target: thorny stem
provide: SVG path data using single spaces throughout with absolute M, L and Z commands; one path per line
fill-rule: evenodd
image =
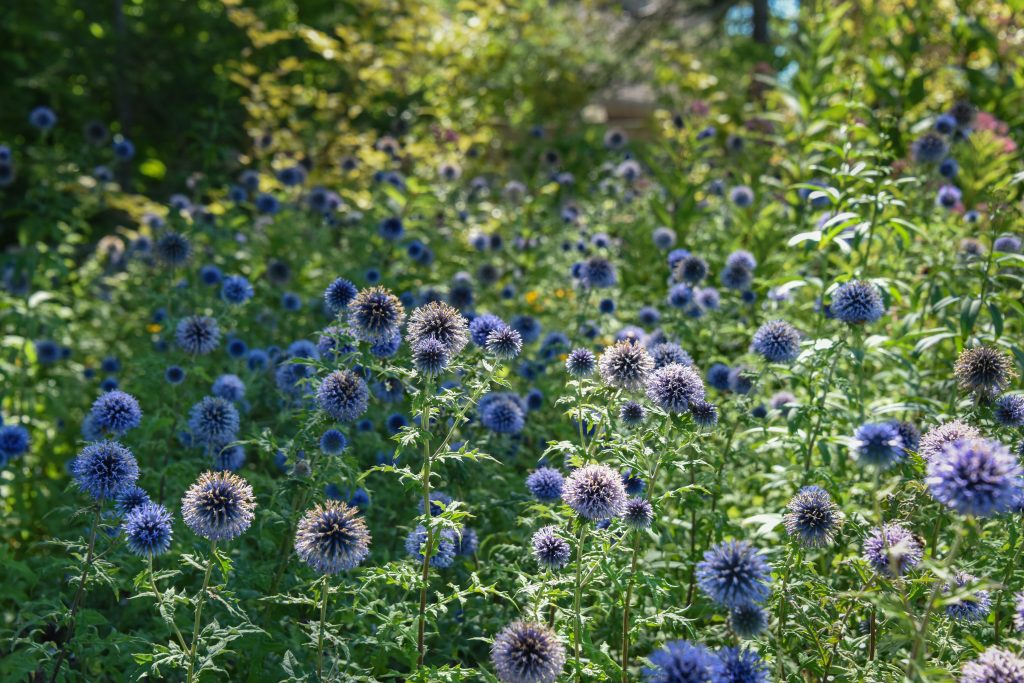
M 153 561 L 153 557 L 151 554 L 148 559 L 149 563 L 149 575 L 151 587 L 158 601 L 158 608 L 164 604 L 164 600 L 162 595 L 158 588 L 154 574 Z M 183 636 L 174 620 L 174 612 L 172 607 L 170 617 L 168 620 L 174 631 L 183 653 L 189 649 Z
M 79 579 L 79 583 L 69 611 L 69 627 L 67 640 L 61 645 L 50 681 L 51 683 L 55 683 L 57 679 L 67 653 L 67 647 L 74 636 L 77 612 L 80 606 L 84 593 L 87 577 L 93 563 L 95 545 L 102 506 L 102 501 L 96 505 L 93 517 L 86 559 Z
M 202 613 L 209 585 L 216 553 L 217 541 L 211 541 L 210 557 L 207 566 L 202 587 L 197 599 L 195 610 L 195 617 L 194 621 L 187 676 L 188 683 L 192 683 L 195 665 L 197 647 L 198 643 Z
M 326 620 L 327 607 L 329 596 L 329 578 L 326 574 L 321 581 L 321 590 L 322 594 L 321 598 L 320 625 L 318 637 L 317 677 L 317 681 L 323 681 L 323 661 L 324 639 Z
M 419 605 L 417 646 L 418 650 L 417 669 L 423 666 L 425 655 L 425 615 L 427 603 L 427 593 L 429 577 L 429 563 L 433 540 L 433 531 L 430 495 L 431 455 L 429 434 L 431 414 L 430 396 L 431 388 L 430 382 L 427 382 L 424 389 L 425 395 L 425 403 L 421 415 L 421 428 L 424 432 L 423 461 L 421 472 L 424 512 L 427 522 L 426 537 L 422 549 L 423 558 L 421 572 L 421 584 Z

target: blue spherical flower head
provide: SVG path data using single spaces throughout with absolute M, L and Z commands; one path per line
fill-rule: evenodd
M 928 430 L 920 440 L 918 451 L 919 455 L 924 459 L 926 463 L 938 455 L 946 445 L 962 439 L 972 439 L 980 437 L 980 432 L 974 427 L 958 420 L 953 420 Z
M 519 434 L 525 425 L 526 407 L 518 395 L 508 392 L 491 392 L 480 399 L 477 406 L 477 410 L 480 421 L 483 426 L 491 431 L 501 434 Z
M 240 444 L 227 447 L 221 448 L 213 454 L 213 466 L 215 470 L 238 471 L 244 465 L 246 458 L 244 449 Z
M 590 350 L 583 348 L 578 348 L 571 351 L 566 358 L 565 365 L 567 371 L 572 377 L 580 378 L 590 376 L 594 371 L 596 367 L 596 359 L 594 355 Z
M 327 376 L 320 385 L 316 395 L 318 404 L 332 419 L 342 422 L 346 422 L 355 420 L 365 413 L 368 405 L 369 393 L 368 387 L 362 377 L 350 370 L 336 370 Z
M 877 572 L 887 575 L 903 575 L 910 569 L 918 565 L 923 557 L 923 547 L 913 533 L 898 523 L 888 523 L 880 527 L 872 528 L 864 543 L 863 556 L 866 562 Z
M 765 322 L 756 332 L 751 343 L 751 350 L 761 355 L 768 361 L 774 363 L 790 363 L 797 359 L 800 352 L 800 334 L 790 323 L 780 320 Z
M 690 405 L 704 399 L 705 391 L 703 382 L 697 371 L 691 366 L 674 363 L 654 370 L 647 379 L 646 392 L 648 399 L 658 407 L 670 413 L 678 413 L 687 411 Z
M 991 599 L 988 591 L 976 588 L 977 578 L 971 574 L 961 571 L 956 571 L 952 584 L 946 584 L 943 588 L 943 592 L 947 596 L 946 613 L 952 620 L 964 622 L 975 622 L 985 620 L 991 608 Z M 963 589 L 970 588 L 966 593 Z
M 1024 426 L 1024 395 L 1018 394 L 1006 394 L 997 400 L 994 411 L 994 417 L 999 424 L 1005 427 L 1019 427 Z
M 244 399 L 246 387 L 244 383 L 237 375 L 231 374 L 223 374 L 218 377 L 213 384 L 211 391 L 213 395 L 217 396 L 229 401 L 238 402 Z
M 216 447 L 222 446 L 235 439 L 240 423 L 238 411 L 231 402 L 217 396 L 207 396 L 193 406 L 190 411 L 188 425 L 196 442 Z
M 663 648 L 652 653 L 649 657 L 652 666 L 643 669 L 644 680 L 648 683 L 709 683 L 716 660 L 715 656 L 702 645 L 683 640 L 668 641 Z
M 507 325 L 500 317 L 489 313 L 477 316 L 469 323 L 469 330 L 472 340 L 476 345 L 481 347 L 486 346 L 488 337 L 492 331 L 496 330 Z
M 539 501 L 545 503 L 552 503 L 561 499 L 564 483 L 564 476 L 558 471 L 549 467 L 541 467 L 529 475 L 526 479 L 526 485 L 531 494 Z
M 580 282 L 584 287 L 592 289 L 611 288 L 617 283 L 617 274 L 614 264 L 607 259 L 601 256 L 594 256 L 583 262 L 579 276 Z
M 430 566 L 441 569 L 451 567 L 455 560 L 457 539 L 454 530 L 447 528 L 442 528 L 434 536 L 434 541 L 438 546 L 432 551 L 429 562 Z M 422 551 L 424 545 L 427 539 L 427 531 L 423 525 L 419 525 L 406 537 L 405 546 L 407 554 L 422 563 L 424 557 Z
M 746 208 L 752 205 L 754 201 L 754 194 L 751 188 L 745 185 L 741 185 L 733 188 L 730 192 L 730 199 L 737 207 Z
M 136 555 L 147 557 L 151 557 L 165 553 L 169 549 L 173 533 L 172 528 L 172 518 L 165 506 L 146 501 L 134 509 L 126 515 L 123 527 L 127 546 Z
M 648 349 L 656 369 L 664 367 L 671 364 L 678 364 L 686 366 L 693 366 L 693 359 L 679 344 L 672 342 L 662 342 L 655 345 Z
M 129 160 L 135 156 L 135 147 L 131 140 L 119 136 L 114 142 L 112 147 L 115 157 L 120 160 L 125 161 Z
M 954 365 L 954 374 L 961 390 L 972 393 L 981 401 L 987 401 L 1005 390 L 1017 375 L 1012 358 L 1007 354 L 991 347 L 980 346 L 963 350 Z
M 236 305 L 242 304 L 252 298 L 254 294 L 254 290 L 252 286 L 246 278 L 238 275 L 235 275 L 224 278 L 221 289 L 221 298 L 225 301 L 231 304 Z
M 881 296 L 877 288 L 873 284 L 863 281 L 851 280 L 841 285 L 833 294 L 830 309 L 832 316 L 841 321 L 850 324 L 862 324 L 874 322 L 880 319 L 884 312 L 884 308 Z
M 28 450 L 30 442 L 29 432 L 26 428 L 20 425 L 10 424 L 0 426 L 0 459 L 4 464 L 11 459 L 22 455 Z
M 678 282 L 685 282 L 692 285 L 701 282 L 708 274 L 708 266 L 705 260 L 693 254 L 689 254 L 677 262 L 673 270 L 673 277 Z
M 126 515 L 142 505 L 151 502 L 149 494 L 142 487 L 135 485 L 126 488 L 116 496 L 115 508 L 116 512 L 122 516 Z
M 325 290 L 324 295 L 324 300 L 328 309 L 332 314 L 337 315 L 347 308 L 348 304 L 354 299 L 358 292 L 354 284 L 348 280 L 340 277 L 332 282 Z
M 502 360 L 511 360 L 518 357 L 522 349 L 522 337 L 518 331 L 509 326 L 504 326 L 494 330 L 489 334 L 486 347 L 488 351 L 496 357 Z
M 413 311 L 409 318 L 407 333 L 410 343 L 414 347 L 426 341 L 436 341 L 450 357 L 454 357 L 462 351 L 469 341 L 468 321 L 453 306 L 441 301 L 432 301 Z
M 717 652 L 717 661 L 713 664 L 711 683 L 767 683 L 769 676 L 768 668 L 756 652 L 735 647 L 726 647 Z
M 192 355 L 204 355 L 208 354 L 217 348 L 220 338 L 219 326 L 214 318 L 206 316 L 191 316 L 181 320 L 176 327 L 175 338 L 178 345 L 183 351 Z
M 718 422 L 719 418 L 719 414 L 717 406 L 705 400 L 700 400 L 690 403 L 689 408 L 690 415 L 697 426 L 704 428 L 710 428 L 715 426 Z
M 729 624 L 731 629 L 741 638 L 753 638 L 765 631 L 768 625 L 768 616 L 764 609 L 755 603 L 730 609 Z
M 945 139 L 940 135 L 933 133 L 926 133 L 912 143 L 911 150 L 914 160 L 920 163 L 931 164 L 936 164 L 942 161 L 947 155 L 949 148 Z
M 428 338 L 412 346 L 412 361 L 418 372 L 427 377 L 435 377 L 443 373 L 447 368 L 452 357 L 440 341 Z
M 958 205 L 962 197 L 962 193 L 960 189 L 953 185 L 946 185 L 940 187 L 936 195 L 936 205 L 942 208 L 951 209 Z
M 554 683 L 562 672 L 566 658 L 565 649 L 554 632 L 545 625 L 523 621 L 515 621 L 496 635 L 491 651 L 491 657 L 498 679 L 503 683 Z
M 332 574 L 357 567 L 368 555 L 371 538 L 365 522 L 358 514 L 358 510 L 344 503 L 332 500 L 309 510 L 298 523 L 295 538 L 295 549 L 300 558 L 320 574 Z
M 623 403 L 620 408 L 619 415 L 621 421 L 628 427 L 634 427 L 638 426 L 644 422 L 647 416 L 647 412 L 643 405 L 636 401 L 629 400 Z
M 939 453 L 928 462 L 925 482 L 935 499 L 962 514 L 980 517 L 986 517 L 1012 510 L 1024 494 L 1024 471 L 1015 456 L 1004 446 L 996 442 L 983 439 L 959 440 L 944 446 Z
M 255 207 L 259 213 L 271 215 L 276 214 L 280 208 L 280 203 L 276 197 L 268 193 L 259 193 L 255 199 Z
M 666 249 L 670 249 L 676 242 L 677 237 L 675 231 L 667 227 L 663 226 L 655 229 L 652 234 L 652 240 L 657 248 L 664 250 Z
M 247 530 L 253 521 L 256 503 L 251 486 L 242 478 L 232 473 L 224 471 L 212 472 L 208 471 L 202 474 L 188 490 L 182 500 L 182 515 L 186 524 L 198 535 L 212 541 L 231 540 L 239 536 Z
M 135 484 L 139 476 L 139 469 L 135 458 L 129 450 L 119 443 L 111 441 L 88 444 L 74 460 L 71 466 L 71 473 L 81 489 L 97 500 L 104 500 L 114 498 L 128 488 Z
M 628 391 L 638 391 L 644 387 L 649 375 L 654 368 L 654 362 L 643 346 L 631 341 L 622 341 L 605 349 L 598 362 L 600 373 L 604 382 L 610 386 Z
M 1008 650 L 993 646 L 985 650 L 974 660 L 964 665 L 959 683 L 1024 683 L 1024 659 Z
M 579 515 L 586 520 L 597 521 L 619 516 L 624 512 L 627 498 L 620 474 L 607 466 L 598 464 L 590 464 L 573 471 L 566 480 L 563 489 L 563 500 Z
M 623 514 L 623 520 L 625 524 L 631 528 L 638 530 L 649 529 L 654 519 L 654 512 L 653 507 L 649 501 L 643 498 L 635 497 L 627 500 Z
M 832 500 L 828 492 L 818 486 L 808 486 L 803 488 L 792 498 L 787 506 L 788 511 L 784 518 L 784 524 L 788 534 L 802 545 L 813 548 L 826 547 L 832 543 L 843 522 L 843 516 L 837 505 Z
M 533 555 L 540 566 L 546 569 L 557 570 L 566 566 L 571 558 L 571 548 L 568 542 L 559 535 L 557 527 L 552 525 L 543 527 L 533 534 L 532 541 Z
M 906 452 L 903 440 L 897 427 L 891 422 L 884 423 L 868 423 L 861 426 L 856 430 L 854 437 L 854 452 L 857 459 L 861 464 L 887 469 L 905 458 Z
M 397 240 L 404 234 L 405 228 L 402 220 L 398 217 L 388 217 L 380 221 L 378 228 L 378 233 L 387 240 Z
M 360 291 L 348 304 L 348 324 L 358 339 L 371 343 L 389 340 L 395 336 L 405 318 L 405 312 L 401 301 L 388 290 L 381 287 L 372 287 Z
M 348 444 L 347 439 L 343 433 L 335 429 L 330 429 L 322 433 L 319 444 L 321 451 L 328 455 L 338 455 L 344 452 Z
M 540 322 L 532 316 L 528 315 L 517 315 L 512 318 L 509 327 L 517 331 L 520 335 L 524 344 L 532 343 L 539 339 L 542 329 Z
M 713 547 L 705 553 L 703 561 L 698 564 L 696 573 L 698 585 L 716 603 L 729 608 L 760 602 L 767 598 L 770 592 L 770 580 L 771 568 L 756 548 L 746 541 L 725 541 Z
M 60 357 L 60 347 L 54 341 L 47 339 L 44 339 L 35 341 L 34 345 L 37 361 L 43 365 L 49 365 L 57 362 Z
M 156 242 L 154 249 L 157 259 L 165 265 L 171 268 L 176 268 L 184 266 L 192 255 L 192 245 L 188 239 L 178 233 L 167 231 Z
M 707 384 L 721 391 L 725 391 L 729 390 L 729 386 L 730 368 L 726 365 L 722 363 L 714 363 L 708 370 L 706 374 Z
M 30 111 L 29 120 L 30 125 L 40 130 L 47 131 L 56 125 L 57 117 L 53 110 L 45 106 L 39 106 Z

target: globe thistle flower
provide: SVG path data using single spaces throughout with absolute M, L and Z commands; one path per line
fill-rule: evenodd
M 547 569 L 557 570 L 566 566 L 571 558 L 571 549 L 569 543 L 559 535 L 556 526 L 551 525 L 540 528 L 532 537 L 533 554 L 538 564 Z
M 31 110 L 28 120 L 31 126 L 43 131 L 48 131 L 56 125 L 57 117 L 53 110 L 45 106 L 39 106 Z
M 697 426 L 704 428 L 709 428 L 713 427 L 718 423 L 719 417 L 719 412 L 716 405 L 704 400 L 693 401 L 689 406 L 690 414 Z
M 762 607 L 756 604 L 748 604 L 731 609 L 728 622 L 731 629 L 741 638 L 753 638 L 765 631 L 768 625 L 768 615 Z
M 561 500 L 564 482 L 564 477 L 559 471 L 549 467 L 540 467 L 526 478 L 526 485 L 531 494 L 539 501 L 545 503 L 552 503 Z
M 673 274 L 675 282 L 683 282 L 693 285 L 702 281 L 708 274 L 708 266 L 705 260 L 693 254 L 689 254 L 677 262 L 674 267 Z
M 608 259 L 600 256 L 593 256 L 582 264 L 580 275 L 580 282 L 584 287 L 594 289 L 613 287 L 617 281 L 617 275 L 615 267 Z
M 917 452 L 920 444 L 921 436 L 920 432 L 915 425 L 909 422 L 895 420 L 890 422 L 900 436 L 905 454 Z
M 877 288 L 873 284 L 863 281 L 851 280 L 841 285 L 832 295 L 832 302 L 829 310 L 834 318 L 852 325 L 875 322 L 884 314 L 884 308 L 881 296 Z
M 246 531 L 252 523 L 256 504 L 252 488 L 243 478 L 226 471 L 207 471 L 200 476 L 184 495 L 181 503 L 183 520 L 195 534 L 212 541 L 232 540 Z
M 635 427 L 641 424 L 645 421 L 647 413 L 646 409 L 640 403 L 631 400 L 623 403 L 620 408 L 619 416 L 621 421 L 628 427 Z
M 683 640 L 668 641 L 663 648 L 652 653 L 649 657 L 652 666 L 643 668 L 644 680 L 648 683 L 709 683 L 717 661 L 716 657 L 702 645 Z
M 339 455 L 344 452 L 348 445 L 348 441 L 344 434 L 336 429 L 327 429 L 321 436 L 319 443 L 320 450 L 328 455 Z
M 815 548 L 825 547 L 832 544 L 835 535 L 843 525 L 843 517 L 839 508 L 832 500 L 828 492 L 817 486 L 808 486 L 801 489 L 790 501 L 787 506 L 788 512 L 784 517 L 784 524 L 788 534 L 804 546 Z
M 730 368 L 726 365 L 722 363 L 714 363 L 708 370 L 706 374 L 707 384 L 721 391 L 725 391 L 729 390 L 729 379 L 731 372 Z
M 671 307 L 679 309 L 684 309 L 688 307 L 693 303 L 694 295 L 693 289 L 688 285 L 684 283 L 679 283 L 672 286 L 669 290 L 667 301 Z M 611 311 L 601 311 L 604 312 L 613 312 L 614 306 Z
M 0 426 L 0 465 L 5 464 L 11 459 L 19 456 L 27 452 L 30 442 L 29 431 L 21 425 L 11 424 Z
M 136 555 L 147 557 L 153 557 L 164 553 L 169 549 L 172 536 L 172 518 L 165 506 L 147 501 L 127 513 L 123 526 L 127 547 Z
M 887 523 L 882 526 L 871 529 L 864 543 L 863 556 L 866 562 L 876 571 L 882 574 L 891 575 L 894 569 L 897 575 L 903 575 L 910 569 L 918 565 L 923 557 L 923 547 L 917 537 L 899 523 Z
M 431 377 L 439 375 L 447 368 L 450 361 L 450 356 L 444 345 L 436 339 L 426 339 L 412 347 L 412 359 L 417 371 L 426 376 Z
M 985 650 L 974 660 L 964 665 L 959 683 L 1024 683 L 1024 659 L 1007 650 L 993 646 Z
M 626 525 L 637 530 L 649 529 L 654 519 L 654 512 L 653 507 L 649 501 L 644 498 L 629 498 L 626 502 L 623 514 L 623 520 Z
M 337 315 L 347 308 L 350 302 L 356 297 L 358 290 L 352 282 L 344 278 L 339 277 L 332 282 L 324 291 L 324 301 L 327 308 L 331 314 Z
M 400 300 L 387 289 L 380 287 L 372 287 L 360 291 L 348 304 L 348 324 L 357 338 L 370 343 L 390 339 L 397 333 L 405 317 L 404 308 Z
M 758 550 L 747 541 L 727 541 L 714 546 L 705 552 L 703 561 L 698 562 L 696 576 L 699 587 L 715 602 L 725 607 L 732 608 L 748 604 L 762 602 L 770 594 L 770 579 L 771 569 Z
M 934 133 L 927 133 L 914 141 L 911 146 L 911 152 L 915 161 L 926 164 L 935 164 L 941 162 L 946 156 L 948 152 L 948 145 L 945 139 L 939 135 Z
M 729 370 L 727 387 L 729 391 L 743 395 L 750 393 L 753 389 L 755 376 L 747 367 L 739 366 Z
M 754 194 L 750 187 L 743 185 L 734 187 L 730 191 L 730 199 L 737 207 L 746 208 L 752 205 L 754 200 Z
M 750 289 L 753 279 L 753 273 L 749 270 L 745 268 L 736 266 L 726 266 L 719 275 L 719 280 L 722 285 L 728 289 L 742 291 L 746 291 Z
M 235 439 L 240 423 L 238 411 L 231 402 L 219 397 L 207 396 L 193 406 L 190 411 L 188 424 L 194 438 L 197 442 L 213 446 L 222 446 Z
M 410 316 L 407 330 L 410 344 L 415 346 L 428 339 L 438 341 L 451 358 L 463 350 L 469 340 L 468 322 L 455 308 L 441 301 L 433 301 L 414 310 Z
M 246 458 L 244 448 L 240 445 L 235 445 L 221 448 L 213 454 L 213 469 L 236 472 L 244 465 Z
M 891 422 L 883 423 L 867 423 L 858 427 L 854 435 L 853 451 L 858 461 L 864 465 L 878 467 L 882 469 L 889 468 L 904 458 L 906 454 L 904 443 L 896 426 Z
M 662 226 L 655 229 L 652 233 L 652 240 L 655 246 L 659 249 L 669 249 L 675 245 L 677 237 L 675 231 L 665 226 Z
M 220 336 L 219 326 L 214 318 L 206 316 L 190 316 L 181 320 L 176 327 L 175 338 L 178 345 L 183 351 L 192 355 L 206 355 L 216 349 L 219 344 Z
M 994 412 L 994 417 L 999 424 L 1005 427 L 1019 427 L 1024 426 L 1024 395 L 1018 394 L 1007 394 L 1000 397 L 996 402 Z
M 982 346 L 963 350 L 954 366 L 954 374 L 961 389 L 974 394 L 980 400 L 985 401 L 1006 390 L 1011 380 L 1017 376 L 1012 360 L 1008 355 L 990 347 Z
M 213 395 L 236 403 L 243 400 L 245 396 L 245 384 L 237 375 L 231 374 L 222 374 L 214 382 L 211 389 Z
M 591 464 L 573 471 L 566 480 L 563 489 L 563 500 L 578 514 L 586 520 L 597 521 L 619 516 L 625 510 L 626 494 L 619 474 L 607 466 L 596 464 Z
M 694 367 L 674 363 L 654 370 L 647 379 L 646 394 L 649 400 L 660 408 L 670 413 L 679 413 L 688 410 L 690 405 L 704 399 L 705 393 L 704 383 Z
M 438 544 L 429 561 L 430 566 L 441 569 L 450 568 L 455 560 L 457 539 L 454 530 L 446 527 L 435 532 L 434 539 Z M 406 537 L 405 546 L 408 555 L 422 562 L 423 558 L 422 548 L 427 539 L 427 531 L 423 525 L 419 525 Z
M 394 241 L 400 238 L 405 233 L 405 229 L 402 219 L 396 216 L 383 218 L 378 225 L 378 232 L 383 238 Z
M 980 432 L 974 427 L 958 420 L 953 420 L 933 428 L 924 434 L 920 441 L 918 454 L 927 462 L 934 458 L 948 444 L 961 440 L 971 440 L 980 437 Z
M 952 594 L 957 590 L 977 583 L 977 578 L 969 573 L 958 571 L 954 575 L 952 584 L 946 584 L 943 588 L 944 593 L 950 597 L 946 607 L 946 614 L 955 621 L 972 622 L 984 620 L 987 616 L 991 607 L 991 601 L 989 591 L 978 589 L 971 590 L 966 596 L 953 598 Z
M 115 509 L 118 514 L 124 516 L 144 504 L 151 502 L 149 494 L 142 488 L 136 485 L 133 485 L 125 488 L 122 492 L 118 494 L 115 500 Z
M 562 672 L 566 658 L 565 649 L 554 632 L 542 624 L 523 621 L 516 621 L 505 628 L 496 636 L 491 649 L 491 657 L 498 679 L 503 683 L 553 683 Z
M 1022 246 L 1022 242 L 1020 238 L 1014 235 L 1004 235 L 997 238 L 993 243 L 993 249 L 998 252 L 1009 253 L 1020 253 Z
M 654 363 L 644 347 L 639 344 L 629 341 L 624 341 L 606 348 L 598 362 L 600 374 L 605 383 L 613 387 L 629 391 L 638 391 L 644 386 L 648 376 L 654 367 Z
M 105 441 L 88 444 L 72 462 L 70 470 L 79 487 L 97 501 L 114 498 L 136 483 L 140 473 L 136 459 L 128 449 L 119 443 L 112 441 Z
M 171 268 L 183 267 L 190 259 L 192 252 L 192 245 L 186 237 L 174 232 L 168 231 L 157 240 L 154 246 L 154 251 L 158 261 Z
M 677 364 L 687 366 L 693 366 L 693 358 L 675 342 L 662 342 L 655 344 L 648 349 L 654 363 L 655 369 L 661 368 L 671 364 Z
M 221 298 L 229 304 L 238 305 L 243 303 L 252 298 L 254 294 L 254 290 L 252 286 L 246 278 L 238 275 L 235 275 L 224 278 L 221 289 Z
M 295 550 L 299 557 L 317 572 L 324 574 L 334 574 L 340 571 L 352 569 L 359 565 L 368 555 L 371 538 L 365 522 L 358 514 L 358 509 L 341 502 L 330 500 L 323 504 L 319 504 L 307 511 L 297 525 L 295 536 Z
M 983 439 L 959 440 L 946 445 L 936 456 L 929 460 L 925 482 L 935 499 L 962 514 L 980 517 L 987 517 L 1011 510 L 1024 493 L 1024 470 L 1008 449 L 996 442 Z
M 624 489 L 629 496 L 638 496 L 645 490 L 646 483 L 642 477 L 634 473 L 631 468 L 622 473 L 622 481 Z
M 521 399 L 516 395 L 509 392 L 491 392 L 480 399 L 477 408 L 478 415 L 483 426 L 491 431 L 501 434 L 517 434 L 522 431 L 525 424 L 526 409 Z
M 596 359 L 594 355 L 590 350 L 583 348 L 576 348 L 571 351 L 566 358 L 565 365 L 567 371 L 572 377 L 579 378 L 590 376 L 594 371 L 596 367 Z
M 482 347 L 486 346 L 489 336 L 491 332 L 507 325 L 500 317 L 492 314 L 483 314 L 474 318 L 469 324 L 469 333 L 472 340 L 476 345 Z
M 316 397 L 319 407 L 323 410 L 333 419 L 340 422 L 356 421 L 368 408 L 369 390 L 363 378 L 350 370 L 336 370 L 329 374 L 321 383 L 317 390 Z
M 717 661 L 713 666 L 712 683 L 767 683 L 769 679 L 769 673 L 767 667 L 758 654 L 755 652 L 734 647 L 725 647 L 717 652 Z
M 489 333 L 486 347 L 488 351 L 498 358 L 504 360 L 510 360 L 515 358 L 520 354 L 522 347 L 522 339 L 520 333 L 514 329 L 508 326 L 503 326 Z
M 765 322 L 756 332 L 751 343 L 751 350 L 761 355 L 768 361 L 774 363 L 790 363 L 797 359 L 800 352 L 800 334 L 794 327 L 787 322 L 780 320 Z

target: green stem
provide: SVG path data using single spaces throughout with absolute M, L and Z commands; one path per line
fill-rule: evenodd
M 211 541 L 210 555 L 204 577 L 202 588 L 196 600 L 195 615 L 190 651 L 189 652 L 189 661 L 187 675 L 187 682 L 192 683 L 194 679 L 193 675 L 194 673 L 197 647 L 199 636 L 202 613 L 216 555 L 217 541 Z
M 96 505 L 93 517 L 86 559 L 79 580 L 79 584 L 69 612 L 69 627 L 67 640 L 61 645 L 50 681 L 51 683 L 55 683 L 67 654 L 67 646 L 74 636 L 77 612 L 84 594 L 87 577 L 93 563 L 95 546 L 99 522 L 102 509 L 102 501 Z
M 320 625 L 318 637 L 317 678 L 318 681 L 323 681 L 323 661 L 324 639 L 326 620 L 327 607 L 329 596 L 329 578 L 326 574 L 321 581 L 321 590 L 322 594 L 321 598 Z
M 576 673 L 576 678 L 578 683 L 583 680 L 580 656 L 580 649 L 582 633 L 581 597 L 582 579 L 582 574 L 584 543 L 589 522 L 579 519 L 580 528 L 577 541 L 578 545 L 577 550 L 576 575 L 574 591 L 574 615 L 575 623 L 574 646 L 574 657 Z
M 637 568 L 640 532 L 634 531 L 634 540 L 632 548 L 632 554 L 630 572 L 624 602 L 624 607 L 622 623 L 622 683 L 628 683 L 629 644 L 630 613 L 632 594 Z
M 787 599 L 786 592 L 793 565 L 801 563 L 802 552 L 797 551 L 795 562 L 792 548 L 789 549 L 786 561 L 786 568 L 781 587 L 780 598 L 780 611 L 777 625 L 776 636 L 776 648 L 777 652 L 776 656 L 778 663 L 778 671 L 776 680 L 781 681 L 785 680 L 784 674 L 783 639 L 786 616 Z
M 164 600 L 162 595 L 158 588 L 154 574 L 153 561 L 153 557 L 151 554 L 148 559 L 149 576 L 151 587 L 158 601 L 158 608 L 164 604 Z M 169 621 L 180 645 L 183 653 L 189 649 L 183 636 L 174 620 L 174 610 L 172 604 L 170 617 Z
M 421 581 L 418 620 L 417 648 L 418 652 L 417 669 L 423 667 L 425 656 L 425 616 L 427 604 L 427 595 L 429 576 L 429 562 L 433 539 L 433 530 L 430 495 L 431 491 L 430 479 L 431 475 L 430 425 L 431 413 L 431 383 L 427 381 L 424 388 L 425 402 L 421 413 L 420 428 L 424 431 L 423 462 L 421 469 L 421 480 L 424 510 L 424 514 L 426 518 L 426 535 L 422 550 Z

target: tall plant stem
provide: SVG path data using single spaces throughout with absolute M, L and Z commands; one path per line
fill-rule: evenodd
M 433 540 L 433 526 L 431 522 L 431 503 L 430 499 L 431 487 L 430 483 L 432 459 L 429 436 L 431 413 L 430 398 L 431 384 L 427 382 L 424 389 L 425 395 L 424 407 L 421 413 L 420 427 L 424 432 L 423 455 L 423 463 L 421 469 L 421 480 L 424 510 L 427 522 L 426 527 L 426 537 L 422 549 L 423 560 L 421 570 L 421 582 L 418 617 L 418 628 L 417 645 L 418 651 L 417 668 L 423 667 L 425 656 L 425 626 L 429 573 L 429 563 Z
M 631 602 L 637 568 L 640 537 L 640 532 L 634 531 L 630 572 L 624 602 L 622 625 L 622 683 L 628 683 L 629 647 L 629 637 Z
M 326 622 L 327 606 L 330 592 L 328 575 L 325 575 L 321 582 L 321 599 L 320 624 L 318 638 L 317 673 L 317 680 L 323 682 L 323 661 L 324 637 Z
M 588 524 L 587 520 L 579 519 L 580 527 L 577 540 L 577 550 L 576 573 L 574 592 L 574 616 L 575 624 L 574 647 L 574 658 L 576 673 L 576 681 L 583 682 L 580 654 L 582 631 L 581 597 L 582 581 L 582 573 L 584 546 Z
M 158 608 L 164 604 L 163 596 L 159 590 L 156 582 L 153 565 L 153 556 L 149 555 L 148 562 L 149 575 L 151 587 L 158 601 Z M 183 653 L 189 649 L 187 644 L 182 634 L 174 620 L 173 606 L 169 620 Z
M 216 555 L 217 540 L 211 542 L 210 556 L 207 565 L 201 590 L 197 598 L 191 645 L 189 653 L 189 661 L 187 675 L 187 682 L 192 683 L 194 679 L 195 662 L 201 622 L 202 613 Z
M 782 645 L 786 618 L 787 597 L 786 595 L 787 587 L 792 571 L 794 564 L 799 564 L 802 560 L 802 551 L 797 551 L 794 558 L 792 547 L 787 554 L 785 574 L 783 576 L 780 597 L 780 609 L 776 633 L 776 641 L 778 668 L 776 680 L 780 681 L 785 680 L 784 673 L 784 658 L 782 654 L 783 649 Z
M 86 581 L 94 559 L 95 544 L 102 507 L 102 503 L 97 503 L 93 517 L 86 559 L 81 572 L 78 586 L 69 611 L 69 622 L 68 637 L 59 650 L 53 672 L 50 679 L 51 683 L 55 683 L 58 677 L 67 653 L 67 647 L 74 636 L 77 612 L 84 594 Z

